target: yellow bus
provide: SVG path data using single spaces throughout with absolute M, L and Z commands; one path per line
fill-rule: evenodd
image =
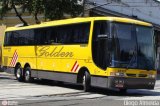
M 11 73 L 14 73 L 19 82 L 20 81 L 31 82 L 35 78 L 46 79 L 73 83 L 82 84 L 84 91 L 88 91 L 92 86 L 113 89 L 118 89 L 122 92 L 124 92 L 128 89 L 154 89 L 156 77 L 156 71 L 154 67 L 155 58 L 154 47 L 154 37 L 152 24 L 136 20 L 126 18 L 110 17 L 89 17 L 87 18 L 77 18 L 46 22 L 37 25 L 33 25 L 22 27 L 15 27 L 7 28 L 5 32 L 3 47 L 2 58 L 4 70 Z

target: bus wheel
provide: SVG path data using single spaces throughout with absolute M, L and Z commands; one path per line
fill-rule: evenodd
M 24 80 L 24 79 L 21 66 L 19 65 L 18 65 L 15 70 L 15 75 L 18 81 L 21 82 Z
M 26 67 L 24 70 L 24 76 L 25 82 L 29 83 L 33 81 L 33 78 L 31 76 L 31 71 L 30 67 Z
M 83 89 L 85 92 L 89 91 L 90 87 L 90 76 L 88 72 L 86 70 L 83 76 L 83 80 L 82 85 L 83 83 Z

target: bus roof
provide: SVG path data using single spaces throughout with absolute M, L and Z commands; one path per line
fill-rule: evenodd
M 75 18 L 60 20 L 52 21 L 48 22 L 44 22 L 40 24 L 31 25 L 22 27 L 9 27 L 5 30 L 8 31 L 20 30 L 29 29 L 40 28 L 54 26 L 60 25 L 71 24 L 83 22 L 86 22 L 96 20 L 106 20 L 116 22 L 128 23 L 140 25 L 145 26 L 152 26 L 152 24 L 145 22 L 141 21 L 128 18 L 114 17 L 88 17 L 84 18 Z

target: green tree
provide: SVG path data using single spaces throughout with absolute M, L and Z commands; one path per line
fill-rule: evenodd
M 16 7 L 19 6 L 21 9 L 22 11 L 23 9 L 22 10 L 23 6 L 22 4 L 26 4 L 26 0 L 0 0 L 1 5 L 0 10 L 0 18 L 2 19 L 5 15 L 5 14 L 13 9 L 15 11 L 16 15 L 24 24 L 24 25 L 28 25 L 26 21 L 22 18 L 22 14 L 21 13 L 23 12 L 20 13 L 17 9 Z
M 75 17 L 79 15 L 83 10 L 83 5 L 81 5 L 78 3 L 82 0 L 0 0 L 1 6 L 0 11 L 0 15 L 2 19 L 4 15 L 13 9 L 15 12 L 17 16 L 24 24 L 25 25 L 27 25 L 27 23 L 22 17 L 23 13 L 27 11 L 34 16 L 35 21 L 36 23 L 40 23 L 39 19 L 38 18 L 38 14 L 43 14 L 45 19 L 54 20 L 61 19 L 65 18 L 65 14 L 72 16 L 70 17 Z M 19 11 L 18 12 L 16 7 L 20 7 L 17 9 L 21 10 Z
M 79 4 L 78 5 L 78 1 L 82 1 L 80 0 L 45 0 L 48 1 L 44 3 L 45 11 L 45 17 L 51 20 L 60 19 L 66 18 L 63 16 L 66 14 L 68 14 L 72 16 L 70 17 L 75 17 L 79 15 L 82 11 L 83 10 L 83 6 Z
M 35 21 L 37 24 L 40 23 L 39 19 L 38 18 L 38 14 L 43 14 L 45 9 L 44 4 L 45 0 L 30 0 L 30 2 L 28 2 L 26 8 L 24 9 L 28 10 L 28 12 L 34 16 Z

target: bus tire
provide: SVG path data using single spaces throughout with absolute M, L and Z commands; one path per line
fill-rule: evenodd
M 82 81 L 83 80 L 82 82 L 83 86 L 83 90 L 84 92 L 88 92 L 90 89 L 90 76 L 88 72 L 86 71 L 85 70 L 83 77 Z
M 20 65 L 18 65 L 15 69 L 15 74 L 16 78 L 19 82 L 23 82 L 24 80 L 22 69 Z
M 24 70 L 24 78 L 25 82 L 30 83 L 34 80 L 33 79 L 31 76 L 31 71 L 30 67 L 26 67 Z

